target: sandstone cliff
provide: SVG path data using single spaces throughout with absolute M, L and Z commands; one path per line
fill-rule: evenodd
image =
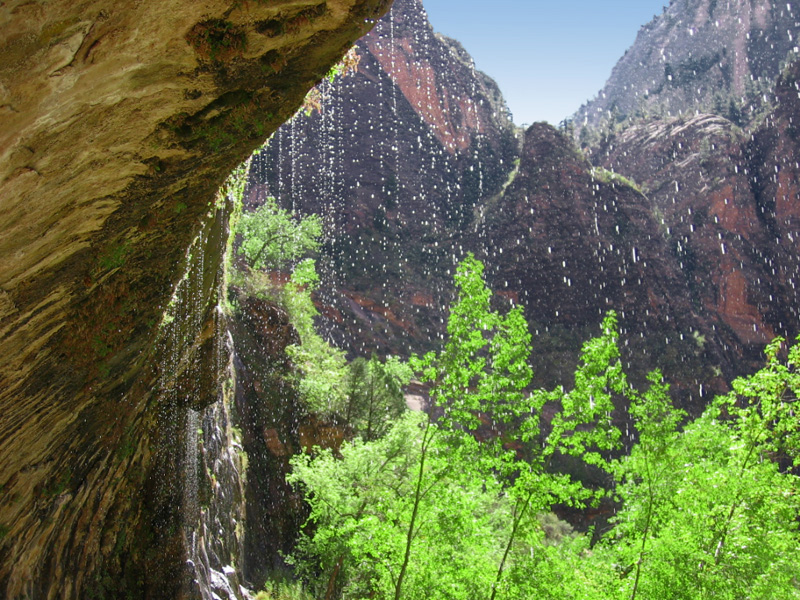
M 686 79 L 649 94 L 653 103 L 674 102 L 674 110 L 691 113 L 686 118 L 630 118 L 626 129 L 612 130 L 586 158 L 552 128 L 539 123 L 526 131 L 520 163 L 514 167 L 510 128 L 494 85 L 474 70 L 460 45 L 433 35 L 418 2 L 401 2 L 359 46 L 363 59 L 357 76 L 323 88 L 323 113 L 299 118 L 280 129 L 251 175 L 250 202 L 257 205 L 265 193 L 275 195 L 287 206 L 324 215 L 333 232 L 347 232 L 346 241 L 333 236 L 326 250 L 328 288 L 319 297 L 329 335 L 356 353 L 421 351 L 442 335 L 453 263 L 469 249 L 486 259 L 493 285 L 511 301 L 524 303 L 536 337 L 536 369 L 545 382 L 566 382 L 581 341 L 594 334 L 604 310 L 620 312 L 627 361 L 636 372 L 663 367 L 684 403 L 696 411 L 731 378 L 758 365 L 764 344 L 775 335 L 797 333 L 795 222 L 794 106 L 797 96 L 788 70 L 773 101 L 758 104 L 760 112 L 777 105 L 757 128 L 753 140 L 726 117 L 693 113 L 713 99 L 707 90 L 736 94 L 752 73 L 768 89 L 789 49 L 785 27 L 794 32 L 795 5 L 677 0 L 643 31 L 612 77 L 608 96 L 637 98 L 646 72 L 696 57 L 708 47 L 731 60 L 696 75 L 702 93 L 693 95 Z M 742 71 L 726 85 L 716 80 L 733 65 Z M 476 118 L 457 99 L 471 92 Z M 484 150 L 464 150 L 468 136 Z
M 224 203 L 215 205 L 215 192 L 228 173 L 296 109 L 306 92 L 389 5 L 389 0 L 277 0 L 269 2 L 79 2 L 10 1 L 0 4 L 0 325 L 0 594 L 7 598 L 53 598 L 190 597 L 211 592 L 192 589 L 195 563 L 186 558 L 206 554 L 192 490 L 199 483 L 194 451 L 203 451 L 191 427 L 203 407 L 215 402 L 226 354 L 218 309 L 219 266 L 227 235 Z M 191 319 L 172 315 L 174 326 L 162 318 L 183 275 Z
M 597 326 L 608 309 L 619 313 L 624 355 L 630 372 L 640 376 L 656 366 L 664 369 L 687 405 L 703 403 L 696 390 L 697 383 L 714 383 L 717 390 L 723 389 L 723 381 L 715 381 L 714 366 L 729 375 L 732 362 L 719 351 L 725 342 L 713 330 L 706 313 L 691 303 L 689 291 L 660 227 L 650 210 L 648 199 L 630 181 L 591 166 L 568 137 L 546 124 L 535 124 L 527 130 L 518 174 L 502 195 L 482 208 L 484 214 L 472 243 L 486 259 L 493 286 L 512 301 L 522 303 L 534 334 L 534 363 L 539 376 L 550 385 L 567 384 L 574 368 L 576 353 L 582 341 L 597 334 Z M 708 338 L 708 344 L 697 341 Z
M 796 55 L 800 30 L 800 4 L 795 0 L 777 2 L 772 0 L 671 0 L 663 13 L 641 28 L 633 45 L 617 63 L 603 89 L 573 116 L 577 128 L 587 125 L 595 128 L 629 116 L 652 114 L 663 116 L 693 115 L 697 112 L 713 112 L 745 122 L 761 107 L 763 94 L 768 93 L 779 72 L 782 61 Z
M 797 164 L 798 145 L 793 124 L 800 115 L 796 85 L 800 68 L 797 61 L 782 75 L 776 87 L 772 109 L 748 137 L 725 118 L 704 114 L 685 119 L 641 121 L 608 140 L 594 153 L 593 160 L 639 182 L 646 190 L 653 214 L 660 220 L 664 236 L 677 259 L 695 306 L 704 308 L 718 331 L 727 331 L 729 348 L 745 368 L 752 368 L 760 359 L 764 344 L 776 335 L 795 336 L 800 331 L 797 304 L 798 263 Z
M 325 285 L 320 294 L 328 335 L 357 354 L 396 352 L 429 347 L 441 330 L 441 309 L 448 301 L 454 257 L 462 252 L 458 247 L 461 234 L 474 220 L 475 209 L 483 200 L 497 193 L 511 171 L 519 149 L 516 133 L 496 84 L 477 70 L 458 42 L 434 34 L 419 0 L 397 0 L 389 14 L 356 46 L 361 57 L 358 73 L 322 87 L 322 110 L 307 117 L 302 115 L 280 128 L 251 171 L 249 202 L 258 205 L 266 194 L 275 196 L 283 206 L 324 216 L 327 236 L 324 270 Z

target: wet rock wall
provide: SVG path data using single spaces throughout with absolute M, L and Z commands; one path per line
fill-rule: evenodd
M 7 598 L 179 598 L 193 595 L 186 569 L 191 547 L 187 527 L 187 457 L 195 447 L 186 421 L 218 398 L 221 325 L 217 309 L 218 267 L 224 246 L 214 194 L 229 172 L 296 110 L 306 92 L 389 5 L 388 0 L 209 2 L 25 2 L 17 0 L 0 5 L 0 346 L 0 594 Z M 202 230 L 204 265 L 190 319 L 174 318 L 185 327 L 176 344 L 163 345 L 163 315 L 190 264 L 189 250 Z

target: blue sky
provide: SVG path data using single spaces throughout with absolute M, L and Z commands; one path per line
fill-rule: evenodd
M 546 120 L 554 124 L 570 115 L 602 88 L 616 62 L 632 44 L 640 27 L 662 12 L 668 0 L 422 0 L 435 30 L 460 41 L 474 59 L 478 68 L 497 80 L 517 124 Z

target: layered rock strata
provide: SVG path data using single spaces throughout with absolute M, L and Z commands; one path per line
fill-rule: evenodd
M 306 92 L 388 7 L 390 0 L 277 0 L 270 2 L 169 2 L 154 4 L 92 0 L 80 3 L 10 1 L 0 6 L 0 340 L 3 356 L 0 372 L 0 592 L 6 598 L 194 597 L 192 575 L 184 565 L 193 551 L 185 512 L 192 486 L 190 414 L 217 400 L 223 364 L 222 324 L 218 310 L 219 266 L 226 239 L 224 211 L 215 206 L 215 193 L 227 174 L 297 108 Z M 185 273 L 193 273 L 191 319 L 180 319 L 180 335 L 168 344 L 162 317 Z

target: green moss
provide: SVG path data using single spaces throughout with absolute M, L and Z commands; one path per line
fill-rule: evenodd
M 132 251 L 129 242 L 124 242 L 113 246 L 106 250 L 98 259 L 98 263 L 102 270 L 111 270 L 122 266 L 125 264 L 128 254 Z
M 42 496 L 49 498 L 55 497 L 60 495 L 66 491 L 70 482 L 72 475 L 71 470 L 66 470 L 59 475 L 56 479 L 52 480 L 46 485 L 42 491 Z
M 133 425 L 129 425 L 126 429 L 117 451 L 118 456 L 121 461 L 126 459 L 133 455 L 136 449 L 135 434 Z
M 10 531 L 9 527 L 8 527 L 4 525 L 0 525 L 0 542 L 7 537 Z
M 263 140 L 267 135 L 270 124 L 275 124 L 275 114 L 267 109 L 274 100 L 268 93 L 237 90 L 224 94 L 195 115 L 182 114 L 164 121 L 160 124 L 161 129 L 186 147 L 206 146 L 208 152 L 217 153 L 246 139 L 254 139 Z M 176 205 L 175 211 L 180 213 L 181 209 Z
M 643 194 L 642 188 L 634 181 L 618 173 L 605 169 L 602 167 L 593 167 L 591 171 L 593 178 L 602 182 L 607 183 L 625 186 L 633 189 L 641 194 Z
M 104 379 L 109 377 L 111 369 L 110 365 L 104 362 L 97 365 L 97 370 L 100 377 Z
M 106 357 L 111 351 L 111 349 L 102 337 L 98 334 L 93 337 L 92 342 L 92 346 L 96 355 L 100 358 Z

